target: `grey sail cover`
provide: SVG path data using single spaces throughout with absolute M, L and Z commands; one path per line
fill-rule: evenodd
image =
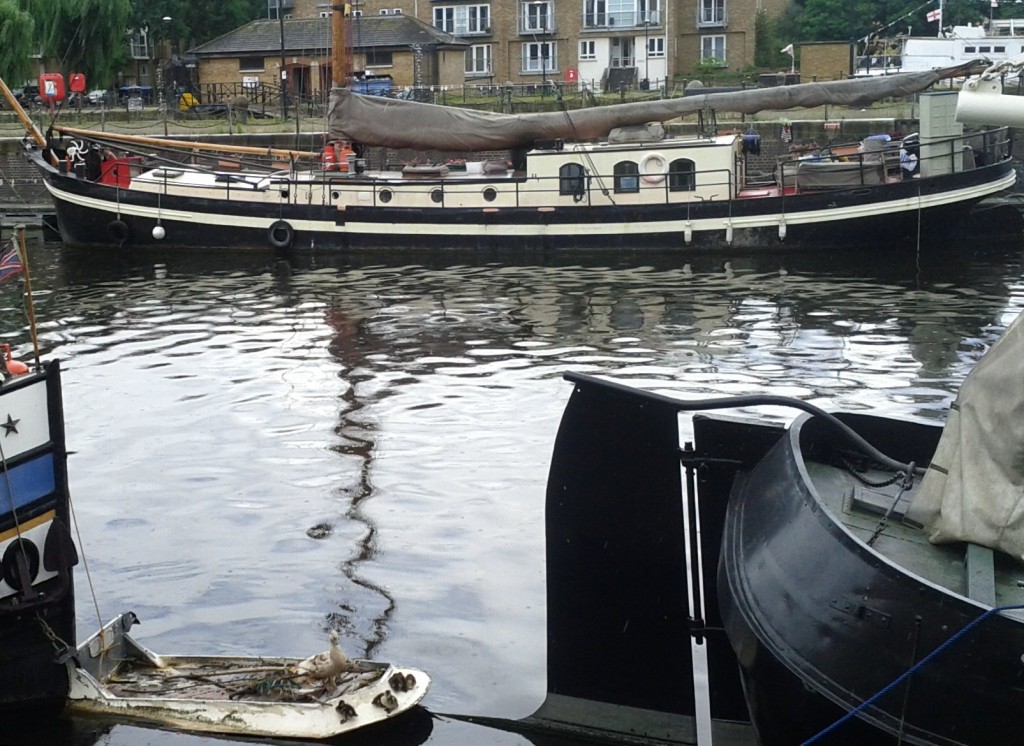
M 972 64 L 929 71 L 729 92 L 689 95 L 679 98 L 601 106 L 562 112 L 507 114 L 477 111 L 384 97 L 355 94 L 344 88 L 333 87 L 330 97 L 328 124 L 330 138 L 374 146 L 468 152 L 528 146 L 538 140 L 588 141 L 605 136 L 614 128 L 665 121 L 706 109 L 724 112 L 751 114 L 764 110 L 785 110 L 826 105 L 863 106 L 885 98 L 906 96 L 926 89 L 941 79 L 965 75 Z
M 1004 551 L 1024 561 L 1024 385 L 1024 317 L 1022 313 L 1010 326 L 966 378 L 952 407 L 936 452 L 912 506 L 911 517 L 923 523 L 933 543 L 965 541 Z

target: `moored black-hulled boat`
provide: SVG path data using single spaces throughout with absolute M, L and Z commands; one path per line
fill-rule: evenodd
M 573 373 L 575 388 L 559 430 L 548 488 L 549 698 L 533 720 L 580 726 L 583 712 L 606 729 L 694 744 L 702 716 L 719 743 L 770 746 L 810 743 L 946 746 L 1013 742 L 1024 701 L 1024 514 L 1020 454 L 1024 441 L 1018 368 L 1024 335 L 1024 317 L 1019 318 L 967 378 L 945 427 L 865 414 L 832 415 L 802 402 L 771 395 L 684 401 Z M 789 427 L 761 419 L 702 413 L 760 405 L 793 406 L 805 411 Z M 683 412 L 702 412 L 692 418 L 693 440 L 679 447 Z M 623 688 L 619 677 L 602 675 L 606 663 L 639 684 Z M 661 667 L 634 653 L 637 648 L 660 652 Z M 699 649 L 707 656 L 707 675 L 696 673 Z M 587 617 L 605 620 L 580 632 Z M 706 685 L 707 704 L 696 694 Z
M 73 569 L 78 559 L 70 534 L 69 500 L 59 362 L 51 361 L 30 371 L 19 365 L 17 375 L 6 374 L 0 388 L 0 533 L 0 640 L 0 708 L 61 709 L 69 686 L 65 665 L 57 660 L 66 647 L 76 644 Z M 15 365 L 5 361 L 5 371 L 16 370 Z

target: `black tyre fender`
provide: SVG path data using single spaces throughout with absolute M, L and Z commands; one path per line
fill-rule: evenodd
M 122 246 L 129 242 L 131 238 L 131 230 L 127 223 L 119 219 L 115 219 L 107 224 L 107 231 L 110 238 Z
M 268 239 L 272 246 L 280 249 L 289 248 L 293 242 L 294 236 L 294 231 L 291 225 L 287 222 L 283 220 L 278 220 L 271 224 L 268 230 Z

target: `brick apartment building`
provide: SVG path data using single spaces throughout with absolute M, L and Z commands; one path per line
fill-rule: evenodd
M 464 83 L 488 86 L 505 83 L 538 84 L 547 81 L 579 81 L 600 90 L 660 85 L 677 77 L 689 77 L 702 60 L 737 70 L 754 64 L 755 22 L 759 11 L 774 17 L 790 0 L 350 0 L 354 71 L 374 75 L 390 75 L 397 86 L 427 85 L 460 86 Z M 279 81 L 282 64 L 281 26 L 284 31 L 283 63 L 292 86 L 305 93 L 323 90 L 330 84 L 330 0 L 268 0 L 268 20 L 258 20 L 190 51 L 198 61 L 200 82 Z

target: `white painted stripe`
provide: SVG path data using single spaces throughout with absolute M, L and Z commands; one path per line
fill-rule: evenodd
M 50 441 L 49 421 L 45 380 L 40 380 L 30 385 L 16 389 L 0 390 L 0 447 L 4 459 L 9 462 L 16 457 L 34 448 L 44 445 Z
M 43 566 L 43 557 L 46 535 L 53 522 L 53 515 L 51 512 L 49 520 L 21 531 L 21 539 L 32 543 L 38 551 L 39 557 L 39 570 L 33 581 L 33 586 L 57 576 L 57 572 L 47 571 Z M 9 596 L 17 592 L 0 577 L 0 599 Z M 18 536 L 16 535 L 0 543 L 0 558 L 2 558 L 13 542 L 17 541 Z

